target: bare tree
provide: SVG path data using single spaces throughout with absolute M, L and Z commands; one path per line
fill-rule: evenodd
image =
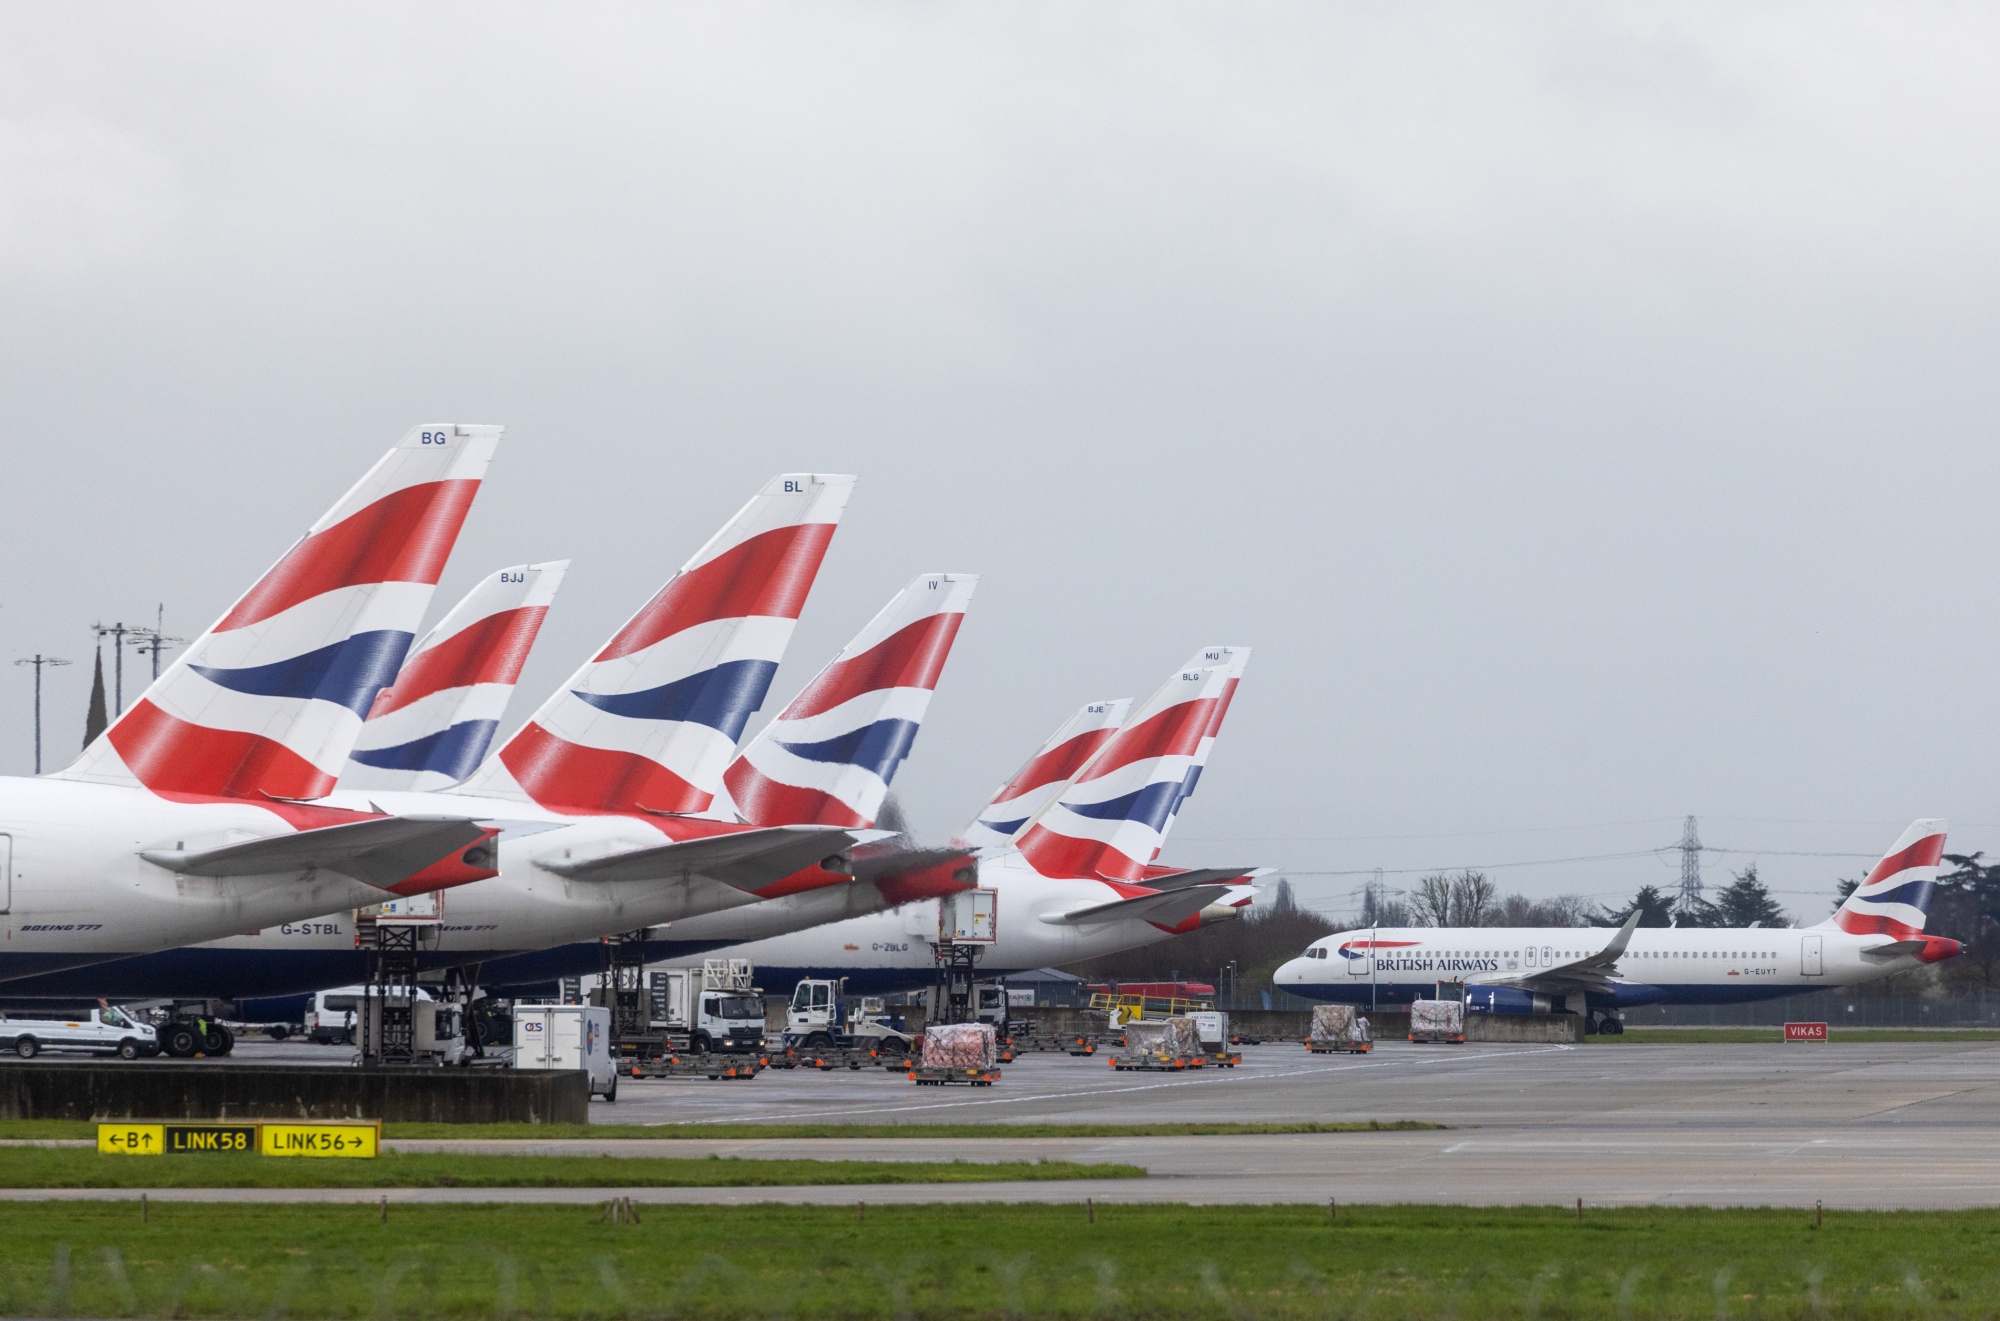
M 1419 882 L 1410 902 L 1413 915 L 1422 925 L 1441 927 L 1471 927 L 1491 925 L 1499 915 L 1496 886 L 1482 873 L 1469 870 L 1454 876 L 1440 873 L 1425 877 Z

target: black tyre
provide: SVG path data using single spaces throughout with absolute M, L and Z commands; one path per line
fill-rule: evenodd
M 266 1030 L 266 1035 L 273 1040 L 281 1042 L 287 1040 L 290 1034 L 289 1026 L 283 1024 L 271 1025 Z
M 617 1098 L 618 1082 L 618 1076 L 614 1070 L 610 1084 L 603 1098 L 607 1103 L 615 1103 Z
M 161 1033 L 162 1052 L 172 1058 L 192 1058 L 201 1047 L 201 1038 L 188 1023 L 171 1023 Z
M 33 1059 L 39 1052 L 39 1043 L 30 1036 L 22 1036 L 15 1041 L 14 1048 L 15 1053 L 22 1059 Z
M 809 1050 L 822 1051 L 831 1049 L 833 1044 L 831 1036 L 825 1033 L 812 1033 L 804 1043 Z
M 711 1046 L 709 1039 L 705 1034 L 697 1034 L 690 1040 L 690 1053 L 694 1055 L 704 1055 L 710 1052 Z
M 224 1024 L 215 1024 L 215 1030 L 219 1032 L 223 1042 L 220 1054 L 226 1055 L 232 1053 L 236 1040 L 233 1030 Z
M 233 1042 L 225 1030 L 220 1025 L 211 1023 L 207 1025 L 200 1035 L 200 1049 L 202 1054 L 213 1057 L 219 1057 L 227 1054 Z
M 130 1060 L 136 1059 L 139 1054 L 139 1046 L 137 1042 L 131 1039 L 126 1039 L 121 1041 L 115 1054 L 121 1059 Z

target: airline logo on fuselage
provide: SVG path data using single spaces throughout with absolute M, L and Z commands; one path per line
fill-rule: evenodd
M 1422 943 L 1414 941 L 1384 941 L 1354 940 L 1342 944 L 1337 951 L 1341 958 L 1355 960 L 1370 957 L 1371 950 L 1379 971 L 1388 972 L 1452 973 L 1459 972 L 1496 972 L 1501 969 L 1497 959 L 1456 956 L 1449 957 L 1411 953 L 1393 953 L 1389 951 L 1408 951 Z

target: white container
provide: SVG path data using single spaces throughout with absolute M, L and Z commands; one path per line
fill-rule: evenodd
M 990 889 L 973 889 L 952 894 L 940 900 L 939 944 L 990 944 L 997 941 L 997 891 Z
M 1222 1011 L 1195 1011 L 1188 1016 L 1193 1020 L 1197 1039 L 1206 1053 L 1221 1053 L 1228 1044 L 1228 1031 L 1227 1014 Z
M 590 1093 L 615 1102 L 617 1081 L 610 1039 L 610 1010 L 597 1006 L 550 1004 L 525 1004 L 514 1007 L 514 1068 L 579 1069 L 587 1073 Z

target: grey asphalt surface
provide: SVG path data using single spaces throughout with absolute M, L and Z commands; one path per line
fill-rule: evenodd
M 769 1072 L 750 1082 L 625 1081 L 616 1104 L 592 1103 L 595 1122 L 1104 1123 L 1414 1119 L 1450 1125 L 1447 1130 L 1391 1133 L 1140 1138 L 784 1139 L 607 1140 L 393 1144 L 400 1149 L 811 1158 L 1123 1161 L 1146 1167 L 1149 1179 L 1045 1183 L 731 1189 L 388 1189 L 390 1202 L 594 1202 L 619 1193 L 649 1203 L 1018 1201 L 1381 1202 L 1773 1205 L 1945 1209 L 2000 1204 L 2000 1042 L 1829 1045 L 1611 1044 L 1577 1047 L 1383 1044 L 1369 1057 L 1313 1057 L 1296 1046 L 1246 1047 L 1243 1068 L 1164 1076 L 1112 1072 L 1102 1059 L 1025 1055 L 990 1090 L 916 1088 L 899 1074 Z M 156 1191 L 160 1199 L 377 1201 L 381 1190 Z M 0 1197 L 135 1198 L 133 1190 L 15 1191 Z

